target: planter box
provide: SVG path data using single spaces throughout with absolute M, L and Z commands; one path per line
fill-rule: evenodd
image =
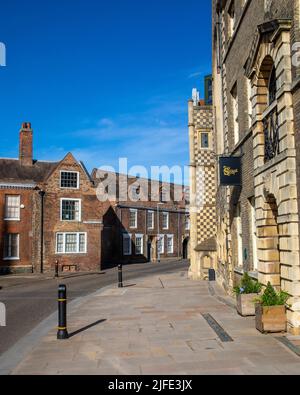
M 264 307 L 258 303 L 256 306 L 256 326 L 257 330 L 263 333 L 269 333 L 286 332 L 287 328 L 287 324 L 286 307 L 284 306 L 280 306 Z
M 239 294 L 241 295 L 237 295 L 237 310 L 240 315 L 244 317 L 251 316 L 255 316 L 255 299 L 259 298 L 258 297 L 258 294 Z

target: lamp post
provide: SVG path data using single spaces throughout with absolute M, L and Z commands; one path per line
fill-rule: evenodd
M 160 213 L 159 206 L 163 205 L 161 204 L 163 203 L 158 203 L 157 206 L 157 232 L 158 230 L 157 237 L 157 251 L 158 263 L 160 263 L 160 257 L 161 259 L 160 252 Z

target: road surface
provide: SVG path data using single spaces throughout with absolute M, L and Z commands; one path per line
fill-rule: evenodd
M 57 309 L 57 290 L 60 283 L 66 284 L 68 288 L 68 299 L 73 300 L 79 297 L 83 297 L 95 292 L 100 289 L 113 284 L 117 284 L 117 268 L 113 268 L 101 273 L 61 279 L 57 279 L 45 280 L 24 285 L 19 285 L 8 288 L 0 289 L 0 302 L 5 304 L 7 311 L 7 327 L 0 327 L 0 355 L 6 351 L 11 347 L 20 339 L 27 334 Z M 159 264 L 145 264 L 124 266 L 124 284 L 131 285 L 136 283 L 139 278 L 145 277 L 154 274 L 173 272 L 180 270 L 188 270 L 188 261 L 175 261 L 173 262 L 162 262 Z

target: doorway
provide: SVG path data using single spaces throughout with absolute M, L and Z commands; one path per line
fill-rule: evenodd
M 189 237 L 188 237 L 184 239 L 183 244 L 183 259 L 185 260 L 189 259 L 190 256 L 189 251 Z

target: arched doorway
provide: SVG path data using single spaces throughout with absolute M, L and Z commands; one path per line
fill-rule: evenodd
M 190 259 L 190 248 L 189 250 L 190 244 L 190 238 L 188 237 L 184 239 L 183 244 L 183 249 L 182 247 L 183 255 L 183 259 L 188 260 L 186 259 Z
M 264 220 L 259 231 L 260 235 L 260 264 L 259 269 L 261 282 L 266 285 L 269 282 L 279 290 L 281 287 L 281 276 L 280 253 L 280 237 L 278 223 L 278 208 L 276 199 L 273 194 L 267 195 L 264 207 Z

